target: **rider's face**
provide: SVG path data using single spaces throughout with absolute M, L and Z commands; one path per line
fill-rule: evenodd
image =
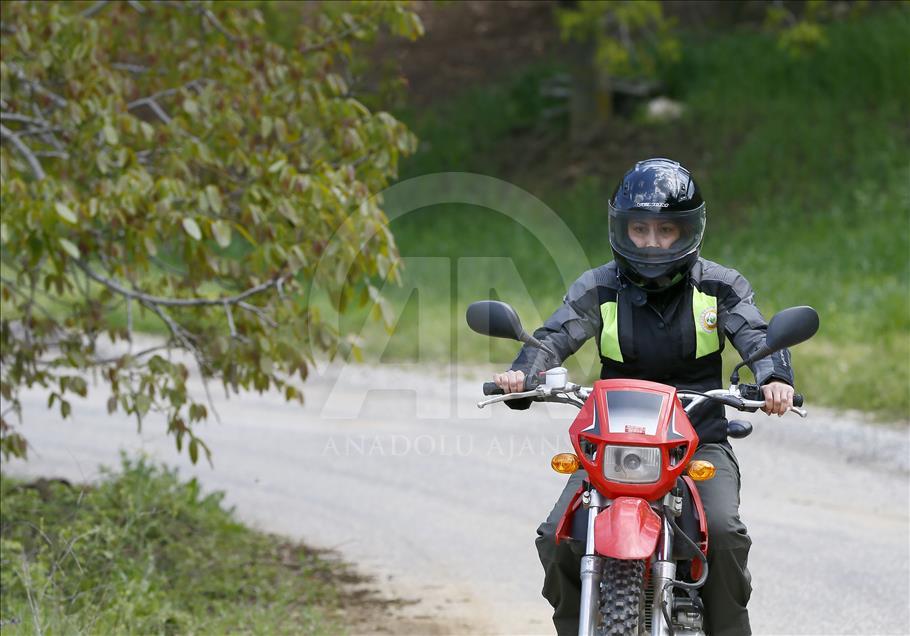
M 679 225 L 672 221 L 652 219 L 630 221 L 628 225 L 628 235 L 637 248 L 646 248 L 651 247 L 655 248 L 668 249 L 681 237 L 681 231 Z

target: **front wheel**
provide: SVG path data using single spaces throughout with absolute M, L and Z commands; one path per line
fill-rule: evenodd
M 598 632 L 599 636 L 645 636 L 649 633 L 646 626 L 646 616 L 647 610 L 644 585 L 645 560 L 624 560 L 605 558 L 600 588 L 600 607 L 601 621 Z

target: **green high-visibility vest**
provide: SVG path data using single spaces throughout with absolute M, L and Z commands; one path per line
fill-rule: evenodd
M 695 358 L 700 358 L 720 350 L 720 339 L 717 330 L 717 298 L 693 288 L 692 309 L 694 321 L 696 348 Z M 623 362 L 619 339 L 618 322 L 618 310 L 616 301 L 609 301 L 601 304 L 601 311 L 603 327 L 601 334 L 601 353 L 603 357 L 619 362 Z

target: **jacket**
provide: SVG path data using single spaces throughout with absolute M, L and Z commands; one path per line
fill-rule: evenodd
M 510 368 L 523 371 L 527 377 L 559 365 L 591 338 L 596 338 L 601 362 L 601 379 L 620 378 L 644 379 L 671 385 L 681 390 L 704 391 L 724 387 L 722 355 L 726 340 L 730 341 L 744 359 L 764 343 L 767 323 L 753 301 L 753 291 L 747 280 L 736 271 L 699 257 L 685 280 L 660 293 L 647 293 L 626 280 L 613 261 L 582 274 L 569 289 L 562 304 L 533 335 L 556 353 L 555 357 L 538 348 L 525 345 Z M 773 380 L 794 384 L 789 351 L 784 349 L 749 366 L 761 386 Z M 702 443 L 726 440 L 726 423 L 722 404 L 699 412 L 692 422 Z M 527 408 L 531 400 L 517 400 L 507 403 L 514 408 Z

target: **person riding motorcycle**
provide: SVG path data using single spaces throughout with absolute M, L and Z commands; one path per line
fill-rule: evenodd
M 706 205 L 690 171 L 670 159 L 654 158 L 639 162 L 624 175 L 609 202 L 609 239 L 615 260 L 586 272 L 569 288 L 563 303 L 533 335 L 552 351 L 525 345 L 507 372 L 495 375 L 494 380 L 505 392 L 525 391 L 525 378 L 559 365 L 591 338 L 596 338 L 602 363 L 600 379 L 627 378 L 655 381 L 685 390 L 700 391 L 722 388 L 722 351 L 728 338 L 744 359 L 764 343 L 767 323 L 755 305 L 751 286 L 739 272 L 699 257 L 706 221 Z M 751 540 L 739 515 L 740 470 L 727 437 L 723 406 L 718 404 L 692 418 L 700 443 L 695 458 L 710 461 L 717 469 L 715 478 L 697 483 L 708 521 L 709 576 L 701 591 L 707 635 L 713 636 L 751 635 L 747 606 L 751 591 L 747 561 Z M 558 635 L 577 635 L 580 594 L 579 564 L 585 545 L 578 540 L 555 542 L 556 526 L 586 475 L 582 470 L 572 475 L 547 520 L 538 527 L 536 544 L 545 575 L 543 594 L 554 608 L 553 619 Z M 792 404 L 794 392 L 790 353 L 784 349 L 750 366 L 766 402 L 765 413 L 783 415 Z M 507 402 L 511 408 L 528 408 L 531 398 Z

